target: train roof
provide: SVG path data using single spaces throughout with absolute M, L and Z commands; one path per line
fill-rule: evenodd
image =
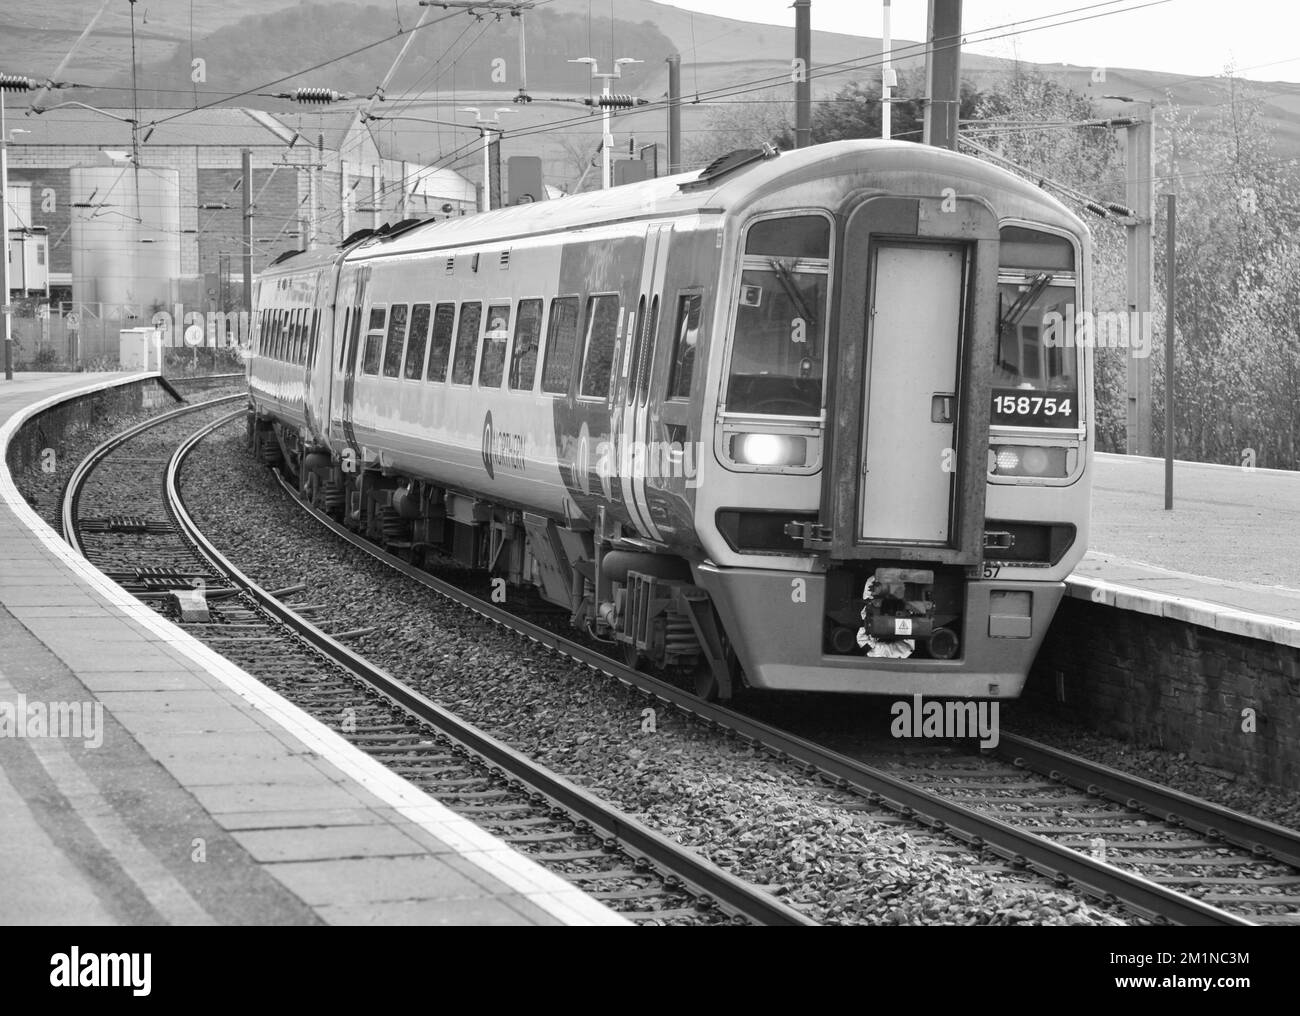
M 972 157 L 908 141 L 852 140 L 827 143 L 742 162 L 733 169 L 722 166 L 546 201 L 412 226 L 388 236 L 370 235 L 349 246 L 342 256 L 351 261 L 471 245 L 506 243 L 522 237 L 575 230 L 631 220 L 666 218 L 721 211 L 743 212 L 747 206 L 780 189 L 828 177 L 864 175 L 884 186 L 903 177 L 923 193 L 938 194 L 951 185 L 960 192 L 988 190 L 1011 196 L 1015 206 L 1076 233 L 1087 231 L 1081 220 L 1055 198 L 1021 177 Z M 282 268 L 296 272 L 339 256 L 338 250 L 300 255 L 285 262 Z

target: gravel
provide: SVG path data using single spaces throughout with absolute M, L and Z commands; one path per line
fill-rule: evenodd
M 136 413 L 115 413 L 104 416 L 89 427 L 66 434 L 60 441 L 62 450 L 55 460 L 55 470 L 48 473 L 35 469 L 14 474 L 14 482 L 20 492 L 43 520 L 58 532 L 61 528 L 61 511 L 63 494 L 71 475 L 83 459 L 97 446 L 128 427 L 179 408 L 181 404 L 168 399 L 162 405 Z M 198 403 L 246 391 L 246 384 L 239 384 L 184 393 L 190 403 Z M 233 410 L 239 404 L 232 402 L 226 407 Z
M 1184 753 L 1173 753 L 1157 748 L 1136 745 L 1087 730 L 1034 704 L 1022 701 L 1003 711 L 1003 729 L 1049 744 L 1127 773 L 1292 829 L 1300 829 L 1300 790 L 1270 786 L 1257 779 L 1193 761 Z
M 667 708 L 652 714 L 622 686 L 450 603 L 332 538 L 285 499 L 268 471 L 255 464 L 245 449 L 242 427 L 231 426 L 208 438 L 185 467 L 187 503 L 198 524 L 252 576 L 270 588 L 308 582 L 305 600 L 325 605 L 317 621 L 329 632 L 375 626 L 377 633 L 353 641 L 353 647 L 447 708 L 674 838 L 824 922 L 839 924 L 1055 924 L 1116 925 L 1128 922 L 1039 879 L 989 868 L 949 840 L 929 834 L 695 723 Z

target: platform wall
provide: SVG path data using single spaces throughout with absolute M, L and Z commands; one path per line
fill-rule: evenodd
M 1037 659 L 1024 697 L 1070 715 L 1102 733 L 1188 755 L 1195 761 L 1281 786 L 1300 787 L 1300 649 L 1216 631 L 1200 626 L 1068 597 L 1063 601 Z

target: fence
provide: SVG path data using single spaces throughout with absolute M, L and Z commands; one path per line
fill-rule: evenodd
M 119 364 L 120 334 L 122 329 L 161 326 L 167 363 L 183 371 L 187 365 L 241 369 L 238 347 L 246 342 L 247 320 L 238 314 L 185 314 L 176 322 L 169 311 L 150 316 L 124 315 L 103 307 L 66 305 L 66 313 L 53 312 L 47 317 L 16 315 L 11 316 L 12 357 L 15 370 L 39 371 L 112 370 Z

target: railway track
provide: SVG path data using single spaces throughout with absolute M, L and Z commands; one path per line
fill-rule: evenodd
M 182 408 L 126 430 L 98 447 L 76 468 L 63 503 L 64 536 L 101 571 L 401 776 L 637 923 L 808 925 L 815 922 L 761 890 L 738 879 L 464 722 L 353 653 L 344 643 L 353 632 L 326 633 L 309 620 L 313 605 L 284 601 L 303 589 L 264 591 L 226 560 L 192 523 L 181 497 L 179 474 L 186 456 L 207 433 L 243 415 L 220 411 L 240 395 Z M 212 417 L 195 431 L 193 416 Z
M 944 832 L 966 846 L 1107 903 L 1117 903 L 1136 916 L 1158 923 L 1234 926 L 1300 922 L 1300 835 L 1026 740 L 1004 735 L 999 758 L 948 755 L 929 764 L 890 756 L 855 759 L 731 709 L 705 701 L 653 675 L 648 675 L 421 570 L 351 531 L 302 501 L 293 485 L 280 476 L 281 487 L 303 511 L 351 545 L 445 597 L 721 731 L 761 747 L 770 754 L 932 830 Z

